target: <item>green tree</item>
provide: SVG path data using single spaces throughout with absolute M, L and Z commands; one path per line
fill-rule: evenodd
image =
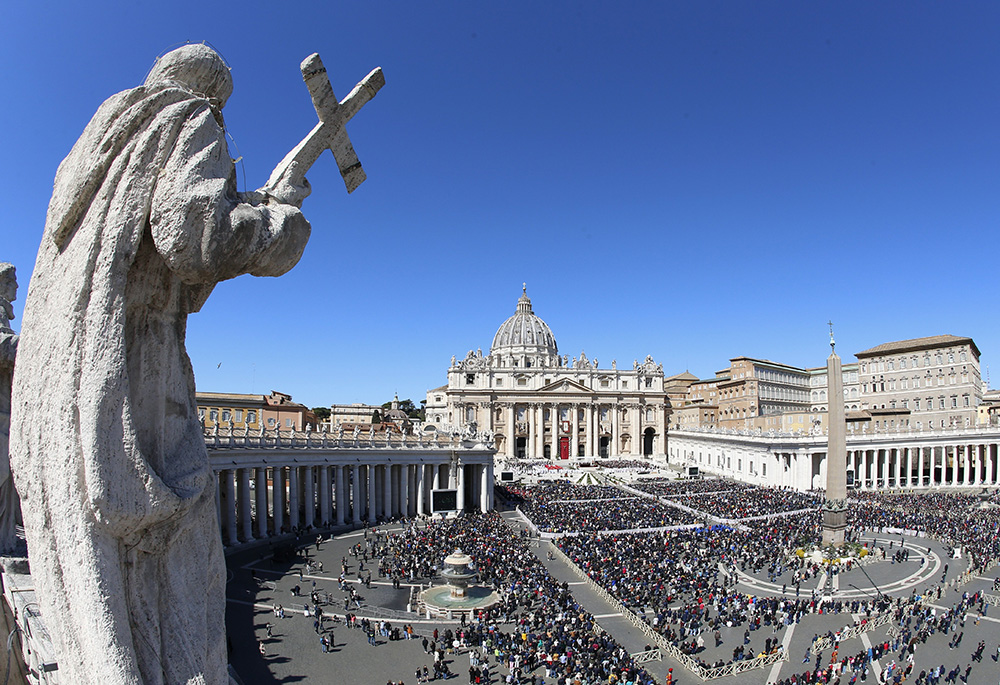
M 315 407 L 310 409 L 316 416 L 318 421 L 322 422 L 326 420 L 330 417 L 331 413 L 330 407 Z
M 377 409 L 373 412 L 372 419 L 372 423 L 377 424 L 383 423 L 382 422 L 382 418 L 380 413 Z

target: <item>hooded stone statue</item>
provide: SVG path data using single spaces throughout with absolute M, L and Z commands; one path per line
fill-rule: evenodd
M 133 684 L 228 683 L 225 631 L 225 569 L 214 497 L 215 486 L 195 405 L 193 372 L 184 347 L 187 314 L 198 311 L 218 282 L 246 273 L 278 277 L 296 264 L 308 239 L 310 227 L 298 208 L 308 191 L 304 186 L 279 199 L 262 193 L 239 194 L 222 126 L 221 109 L 233 89 L 229 70 L 217 53 L 203 45 L 187 45 L 160 58 L 142 86 L 117 94 L 104 102 L 58 170 L 39 252 L 27 295 L 12 398 L 11 463 L 22 506 L 32 574 L 46 623 L 56 646 L 61 680 L 70 683 Z

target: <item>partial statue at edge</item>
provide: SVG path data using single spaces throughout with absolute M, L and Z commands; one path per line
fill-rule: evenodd
M 343 125 L 381 86 L 362 83 L 340 104 L 333 97 L 318 55 L 310 56 L 301 67 L 321 123 L 284 159 L 261 191 L 238 193 L 221 111 L 234 87 L 229 68 L 213 49 L 192 43 L 160 57 L 142 85 L 105 100 L 57 172 L 39 253 L 27 295 L 13 395 L 11 462 L 22 500 L 32 575 L 65 683 L 113 685 L 228 684 L 225 630 L 225 567 L 214 498 L 216 482 L 207 457 L 194 397 L 194 377 L 184 344 L 187 315 L 199 310 L 217 283 L 244 274 L 280 276 L 297 264 L 309 237 L 310 227 L 299 208 L 310 189 L 304 174 L 324 149 L 336 149 L 349 191 L 364 179 Z
M 20 520 L 19 502 L 11 474 L 9 455 L 9 440 L 12 380 L 19 337 L 10 326 L 10 322 L 14 317 L 12 302 L 16 299 L 17 287 L 15 267 L 11 263 L 0 262 L 0 555 L 17 552 L 18 542 L 14 527 Z

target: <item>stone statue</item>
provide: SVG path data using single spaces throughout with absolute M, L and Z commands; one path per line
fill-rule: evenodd
M 15 317 L 11 303 L 16 299 L 17 287 L 15 267 L 8 263 L 0 263 L 0 554 L 8 554 L 16 551 L 18 542 L 15 532 L 15 525 L 20 519 L 20 511 L 18 498 L 11 475 L 9 456 L 9 440 L 12 380 L 19 337 L 10 327 L 10 321 Z
M 222 109 L 233 89 L 229 69 L 213 49 L 188 44 L 159 58 L 143 85 L 113 96 L 103 103 L 58 170 L 25 309 L 13 398 L 16 409 L 11 429 L 12 465 L 22 499 L 31 570 L 42 610 L 54 642 L 62 681 L 80 684 L 227 684 L 224 588 L 226 573 L 214 499 L 215 481 L 207 457 L 194 397 L 194 378 L 184 344 L 187 314 L 198 311 L 218 282 L 244 274 L 279 276 L 298 263 L 311 229 L 299 208 L 309 186 L 281 176 L 265 190 L 241 195 L 224 134 Z

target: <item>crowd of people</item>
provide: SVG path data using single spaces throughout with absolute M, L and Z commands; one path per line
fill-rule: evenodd
M 817 508 L 822 504 L 822 497 L 815 494 L 803 493 L 792 490 L 760 487 L 751 487 L 733 491 L 686 495 L 672 498 L 677 502 L 714 517 L 733 520 Z
M 373 547 L 380 568 L 388 575 L 432 576 L 444 557 L 458 547 L 474 558 L 480 583 L 493 586 L 500 598 L 498 604 L 481 612 L 444 640 L 457 650 L 472 650 L 479 669 L 503 665 L 518 683 L 545 676 L 545 683 L 560 679 L 587 684 L 614 682 L 653 685 L 653 678 L 634 663 L 627 651 L 597 625 L 593 617 L 576 602 L 567 584 L 552 577 L 528 547 L 524 538 L 515 534 L 499 515 L 479 513 L 445 521 L 409 525 L 400 532 L 381 535 Z
M 551 533 L 646 529 L 688 525 L 696 522 L 695 515 L 684 509 L 664 504 L 653 499 L 634 496 L 613 485 L 583 485 L 565 482 L 546 482 L 536 485 L 517 488 L 508 487 L 508 491 L 518 499 L 521 511 L 539 531 Z

